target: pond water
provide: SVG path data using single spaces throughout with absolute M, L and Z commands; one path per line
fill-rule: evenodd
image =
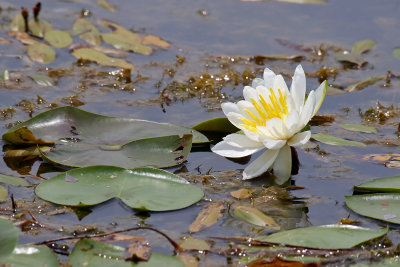
M 260 77 L 265 66 L 283 75 L 289 85 L 295 68 L 300 62 L 308 75 L 307 90 L 316 89 L 321 82 L 315 72 L 325 67 L 333 71 L 326 76 L 328 84 L 341 90 L 352 84 L 367 78 L 386 74 L 388 70 L 399 76 L 400 61 L 391 52 L 400 45 L 399 24 L 400 2 L 396 0 L 377 1 L 367 0 L 329 0 L 323 5 L 297 4 L 273 1 L 205 0 L 159 0 L 135 1 L 131 0 L 109 1 L 117 7 L 117 12 L 111 12 L 99 6 L 96 0 L 42 1 L 41 18 L 47 20 L 57 29 L 70 30 L 75 20 L 86 10 L 91 13 L 90 20 L 107 19 L 139 33 L 157 35 L 172 45 L 167 49 L 156 48 L 152 55 L 128 54 L 123 57 L 137 68 L 132 71 L 132 83 L 121 82 L 108 73 L 116 69 L 92 64 L 79 66 L 67 48 L 56 49 L 57 57 L 53 62 L 45 64 L 36 63 L 27 58 L 26 47 L 9 35 L 8 25 L 21 6 L 31 8 L 33 1 L 5 0 L 0 3 L 0 39 L 11 42 L 0 42 L 0 71 L 9 70 L 11 80 L 0 85 L 0 107 L 3 115 L 0 125 L 3 134 L 11 124 L 28 119 L 52 106 L 76 105 L 85 110 L 106 115 L 142 119 L 191 126 L 210 118 L 224 116 L 219 105 L 225 101 L 237 101 L 242 98 L 242 88 L 254 77 Z M 258 208 L 273 215 L 283 230 L 305 226 L 331 224 L 348 217 L 360 221 L 360 226 L 378 228 L 387 224 L 357 215 L 346 207 L 344 196 L 353 194 L 353 186 L 374 178 L 399 175 L 400 170 L 361 159 L 365 155 L 379 153 L 398 153 L 398 135 L 399 113 L 396 108 L 400 99 L 400 81 L 394 76 L 389 84 L 379 81 L 358 91 L 327 96 L 318 114 L 334 116 L 334 123 L 310 127 L 313 133 L 326 133 L 365 143 L 365 147 L 330 146 L 318 142 L 321 151 L 302 149 L 297 150 L 301 164 L 298 174 L 292 176 L 291 184 L 305 189 L 289 191 L 292 199 L 261 203 Z M 78 226 L 96 225 L 98 231 L 110 231 L 140 225 L 150 226 L 163 231 L 176 240 L 189 235 L 188 228 L 202 208 L 211 201 L 233 201 L 228 192 L 244 187 L 258 188 L 272 184 L 271 177 L 265 176 L 244 182 L 240 180 L 241 172 L 248 163 L 235 162 L 206 151 L 190 153 L 186 164 L 168 170 L 190 179 L 210 174 L 214 176 L 212 186 L 202 186 L 206 193 L 205 200 L 183 210 L 168 212 L 137 213 L 116 199 L 92 208 L 92 212 L 80 220 L 71 212 L 51 216 L 45 214 L 52 206 L 35 199 L 31 188 L 9 187 L 15 199 L 33 212 L 39 221 L 56 229 L 62 226 L 73 231 Z M 226 212 L 217 224 L 192 235 L 203 240 L 213 236 L 255 236 L 260 230 L 263 235 L 273 231 L 242 222 Z M 42 161 L 27 162 L 0 162 L 0 173 L 26 177 L 31 183 L 40 183 L 33 176 L 48 178 L 56 174 L 57 170 L 39 175 L 37 171 L 44 166 Z M 339 49 L 351 49 L 353 42 L 367 39 L 375 41 L 377 45 L 363 56 L 367 62 L 360 67 L 338 62 L 333 55 Z M 62 232 L 34 228 L 21 234 L 19 243 L 37 242 L 62 236 Z M 366 121 L 359 114 L 370 108 L 377 108 L 378 102 L 387 107 L 394 105 L 393 115 L 385 121 Z M 337 126 L 341 123 L 362 123 L 377 128 L 378 134 L 351 133 Z M 56 86 L 42 87 L 25 75 L 32 72 L 49 74 L 53 71 Z M 189 79 L 201 80 L 206 74 L 213 75 L 206 83 L 221 76 L 227 79 L 216 86 L 191 88 Z M 173 248 L 157 235 L 139 232 L 154 241 L 152 245 L 158 252 L 171 253 Z M 252 56 L 286 54 L 304 56 L 299 60 L 253 60 Z M 396 245 L 400 240 L 397 225 L 390 225 L 389 238 Z M 241 79 L 241 73 L 250 73 L 253 77 Z M 11 115 L 5 112 L 10 106 L 15 110 Z M 222 265 L 226 259 L 212 259 Z M 38 94 L 46 103 L 37 103 Z M 79 38 L 74 37 L 74 43 L 84 43 Z M 2 206 L 11 205 L 8 199 Z

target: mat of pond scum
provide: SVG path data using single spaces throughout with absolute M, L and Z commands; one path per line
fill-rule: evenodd
M 287 83 L 291 84 L 291 76 L 297 64 L 301 63 L 307 74 L 307 89 L 315 89 L 323 79 L 344 93 L 326 97 L 319 114 L 334 116 L 334 122 L 311 127 L 312 131 L 332 134 L 368 144 L 361 148 L 319 145 L 319 149 L 297 150 L 301 164 L 299 174 L 292 176 L 291 184 L 305 188 L 290 192 L 291 198 L 280 202 L 274 217 L 281 225 L 281 230 L 314 225 L 331 224 L 348 217 L 353 220 L 359 220 L 361 226 L 376 228 L 383 223 L 354 214 L 345 207 L 344 195 L 352 195 L 353 186 L 374 178 L 398 175 L 400 170 L 364 160 L 363 156 L 374 153 L 398 153 L 398 138 L 400 83 L 395 75 L 400 75 L 400 60 L 391 53 L 400 43 L 398 32 L 400 5 L 396 0 L 382 2 L 370 1 L 327 1 L 326 5 L 308 5 L 271 1 L 250 2 L 235 0 L 207 1 L 156 1 L 113 1 L 118 12 L 111 12 L 97 5 L 95 0 L 77 1 L 42 1 L 41 17 L 52 23 L 54 27 L 67 30 L 82 13 L 90 12 L 91 18 L 110 20 L 134 31 L 158 36 L 172 44 L 168 49 L 156 48 L 152 55 L 127 54 L 124 58 L 137 68 L 131 72 L 131 83 L 120 79 L 111 72 L 117 69 L 93 64 L 78 65 L 67 49 L 57 49 L 56 61 L 46 64 L 33 63 L 27 56 L 25 47 L 8 34 L 7 25 L 22 5 L 30 8 L 31 1 L 5 1 L 0 4 L 0 40 L 11 40 L 0 42 L 0 71 L 10 70 L 11 80 L 0 85 L 0 124 L 3 134 L 12 125 L 48 109 L 49 106 L 75 105 L 85 110 L 106 115 L 143 119 L 191 126 L 210 118 L 224 116 L 219 105 L 225 101 L 241 100 L 243 87 L 255 77 L 261 77 L 264 68 L 268 67 L 278 73 L 283 73 Z M 271 185 L 267 176 L 244 182 L 240 181 L 241 171 L 247 164 L 228 160 L 210 152 L 198 152 L 190 153 L 186 164 L 168 170 L 190 179 L 196 179 L 206 192 L 205 199 L 191 207 L 182 210 L 167 212 L 137 213 L 115 199 L 92 208 L 91 213 L 79 220 L 73 211 L 50 216 L 45 214 L 54 207 L 35 198 L 32 188 L 12 187 L 10 191 L 21 207 L 32 211 L 39 221 L 56 229 L 64 228 L 64 232 L 94 228 L 105 232 L 138 224 L 151 226 L 167 233 L 176 240 L 189 234 L 188 228 L 204 205 L 216 200 L 233 201 L 228 192 L 243 188 L 259 188 Z M 211 236 L 252 236 L 269 231 L 239 220 L 226 212 L 218 223 L 194 235 L 205 240 Z M 354 42 L 367 39 L 376 41 L 376 46 L 363 55 L 367 62 L 361 66 L 338 62 L 333 54 L 344 49 L 349 50 Z M 39 183 L 34 177 L 44 164 L 41 160 L 28 162 L 0 162 L 0 173 L 26 177 L 31 183 Z M 62 236 L 60 232 L 34 228 L 20 234 L 20 243 L 35 242 Z M 347 93 L 343 89 L 366 78 L 387 74 L 388 69 L 394 74 L 390 80 L 381 80 L 358 91 Z M 379 134 L 365 134 L 348 132 L 337 126 L 342 123 L 362 123 L 376 128 Z M 31 72 L 51 75 L 57 81 L 55 86 L 43 87 L 25 75 Z M 384 106 L 381 118 L 360 116 L 371 108 L 376 110 L 378 101 Z M 168 252 L 171 246 L 150 233 L 155 241 L 156 250 Z M 295 59 L 272 60 L 267 56 L 277 54 L 295 55 Z M 389 237 L 396 245 L 400 238 L 394 224 Z M 200 183 L 204 175 L 213 175 L 211 185 Z M 57 171 L 41 175 L 48 179 Z M 388 111 L 384 109 L 392 105 L 395 109 Z M 4 207 L 11 205 L 8 201 L 0 205 Z

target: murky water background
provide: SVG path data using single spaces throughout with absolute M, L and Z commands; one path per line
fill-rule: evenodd
M 208 95 L 200 94 L 173 98 L 170 105 L 161 107 L 159 100 L 161 90 L 173 80 L 184 82 L 190 77 L 219 71 L 218 61 L 209 60 L 221 55 L 240 55 L 249 56 L 281 53 L 307 55 L 309 54 L 283 45 L 276 40 L 281 39 L 311 47 L 326 46 L 330 45 L 350 49 L 353 42 L 368 39 L 376 41 L 378 45 L 364 57 L 369 63 L 360 69 L 341 70 L 336 79 L 330 77 L 327 82 L 343 87 L 368 77 L 385 74 L 388 69 L 399 75 L 400 61 L 392 55 L 392 50 L 400 45 L 399 24 L 400 2 L 396 0 L 374 1 L 329 0 L 327 5 L 301 5 L 270 1 L 260 2 L 244 2 L 236 0 L 205 1 L 151 0 L 143 1 L 121 0 L 112 2 L 120 11 L 112 13 L 96 5 L 96 0 L 74 1 L 42 1 L 42 18 L 51 22 L 55 28 L 68 30 L 84 8 L 90 10 L 94 18 L 111 20 L 129 29 L 159 36 L 171 43 L 172 47 L 167 50 L 158 49 L 151 57 L 130 53 L 127 59 L 135 66 L 140 74 L 149 78 L 136 83 L 131 88 L 124 90 L 114 84 L 113 78 L 105 75 L 104 81 L 99 82 L 99 76 L 89 78 L 74 65 L 75 60 L 66 49 L 57 49 L 57 60 L 45 65 L 30 62 L 26 55 L 26 47 L 7 35 L 8 22 L 21 6 L 32 7 L 35 1 L 3 1 L 0 5 L 0 37 L 13 40 L 12 45 L 0 43 L 0 71 L 7 69 L 13 73 L 65 68 L 74 68 L 71 74 L 58 78 L 56 87 L 42 87 L 29 80 L 21 81 L 22 88 L 6 88 L 0 85 L 0 108 L 15 107 L 16 113 L 10 118 L 0 121 L 0 127 L 5 133 L 7 124 L 28 119 L 30 115 L 16 104 L 25 99 L 35 102 L 38 94 L 49 103 L 67 104 L 60 98 L 76 95 L 84 104 L 80 108 L 101 114 L 151 120 L 190 126 L 207 119 L 224 115 L 218 107 L 225 99 L 235 101 L 241 98 L 243 85 L 228 83 L 218 94 Z M 378 129 L 378 135 L 358 134 L 338 130 L 337 123 L 363 123 L 357 109 L 365 110 L 376 105 L 378 101 L 386 106 L 392 105 L 397 106 L 400 99 L 400 82 L 394 79 L 390 87 L 382 87 L 379 82 L 361 91 L 326 97 L 319 114 L 335 114 L 336 120 L 332 125 L 312 127 L 313 133 L 324 132 L 358 141 L 375 139 L 379 141 L 362 148 L 336 147 L 319 144 L 326 153 L 324 157 L 312 151 L 298 150 L 301 165 L 299 174 L 292 177 L 292 183 L 306 188 L 290 192 L 300 201 L 287 203 L 281 207 L 288 213 L 281 216 L 284 229 L 312 225 L 331 224 L 346 216 L 361 221 L 361 226 L 376 228 L 383 223 L 356 215 L 345 207 L 344 196 L 352 194 L 353 185 L 375 178 L 400 174 L 400 170 L 360 160 L 363 155 L 374 153 L 397 153 L 399 144 L 396 131 L 399 119 L 395 117 L 385 124 L 371 124 Z M 177 239 L 188 234 L 187 228 L 207 201 L 203 201 L 192 207 L 177 211 L 146 214 L 147 218 L 142 218 L 117 200 L 113 200 L 92 208 L 93 212 L 79 221 L 73 213 L 50 216 L 37 214 L 38 219 L 48 225 L 96 224 L 104 231 L 133 226 L 138 223 L 152 226 L 166 232 L 173 238 Z M 268 176 L 230 187 L 230 180 L 239 180 L 240 172 L 234 173 L 233 178 L 221 178 L 220 171 L 243 169 L 245 165 L 239 164 L 209 152 L 196 152 L 190 154 L 183 171 L 198 175 L 210 172 L 215 175 L 220 183 L 227 181 L 226 190 L 207 192 L 206 199 L 213 200 L 227 198 L 229 192 L 242 186 L 269 185 Z M 201 238 L 212 236 L 238 236 L 255 235 L 253 226 L 236 220 L 226 213 L 219 223 L 194 235 Z M 248 68 L 257 71 L 259 78 L 262 69 L 266 67 L 291 75 L 299 62 L 265 60 L 264 65 L 246 62 L 230 66 L 239 72 Z M 341 64 L 330 55 L 320 62 L 300 61 L 306 72 L 310 73 L 324 66 L 341 68 Z M 20 236 L 20 243 L 33 242 L 59 236 L 55 233 L 44 231 L 37 235 L 28 232 Z M 10 188 L 16 199 L 32 200 L 32 189 Z M 154 235 L 159 251 L 169 251 L 169 245 Z M 314 76 L 307 79 L 308 90 L 315 89 L 320 83 Z M 20 175 L 2 162 L 0 166 L 0 173 Z M 396 244 L 400 239 L 395 225 L 388 235 Z M 163 75 L 164 70 L 173 68 L 177 71 L 174 78 Z M 90 65 L 94 73 L 113 69 Z M 39 105 L 34 109 L 33 116 L 47 109 L 45 105 Z M 29 173 L 35 176 L 41 162 L 36 162 Z M 184 64 L 176 64 L 176 55 L 187 58 Z M 86 89 L 82 90 L 82 83 L 91 79 Z M 169 170 L 182 172 L 181 166 Z M 47 179 L 56 173 L 43 174 Z M 138 74 L 133 70 L 132 79 Z

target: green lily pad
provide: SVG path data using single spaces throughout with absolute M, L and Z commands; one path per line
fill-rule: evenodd
M 9 72 L 8 70 L 4 70 L 1 74 L 0 76 L 1 80 L 6 81 L 10 80 L 9 79 Z
M 256 237 L 255 239 L 264 241 L 280 243 L 298 246 L 303 246 L 316 248 L 333 249 L 340 249 L 351 248 L 370 240 L 383 236 L 387 233 L 387 229 L 372 229 L 349 225 L 325 225 L 323 226 L 316 226 L 303 228 L 299 228 L 272 234 L 268 236 L 264 236 Z
M 55 86 L 55 83 L 53 79 L 46 75 L 39 74 L 35 73 L 30 73 L 26 75 L 28 76 L 32 79 L 38 84 L 42 86 Z
M 382 259 L 380 262 L 378 258 L 374 259 L 372 262 L 368 260 L 369 261 L 364 262 L 360 262 L 349 265 L 349 267 L 396 267 L 400 266 L 400 258 L 399 258 L 396 256 L 395 256 L 391 258 L 390 257 Z
M 361 132 L 368 133 L 377 133 L 377 130 L 373 127 L 371 127 L 359 124 L 340 124 L 339 126 L 344 129 L 351 131 Z
M 73 41 L 69 33 L 65 31 L 57 30 L 50 30 L 52 31 L 47 31 L 44 36 L 44 39 L 51 45 L 57 48 L 63 48 L 69 46 L 72 42 Z
M 17 13 L 13 18 L 10 24 L 9 25 L 9 29 L 12 31 L 25 31 L 25 24 L 23 16 L 22 17 L 21 13 Z
M 213 132 L 230 133 L 234 133 L 240 130 L 232 124 L 226 117 L 217 117 L 219 118 L 215 118 L 204 121 L 192 127 L 194 129 L 201 132 Z
M 91 166 L 89 167 L 75 169 L 62 173 L 43 182 L 36 187 L 35 191 L 36 195 L 43 199 L 60 205 L 77 206 L 88 206 L 95 205 L 116 197 L 121 199 L 125 204 L 134 209 L 154 211 L 163 211 L 181 209 L 189 206 L 199 201 L 203 196 L 203 191 L 196 186 L 192 185 L 184 179 L 169 172 L 157 169 L 149 168 L 126 169 L 113 166 Z
M 127 69 L 134 69 L 134 66 L 128 62 L 122 59 L 110 57 L 104 54 L 103 53 L 91 48 L 80 48 L 80 49 L 73 50 L 72 55 L 78 59 L 82 59 L 92 61 L 104 66 L 109 66 Z
M 400 47 L 396 47 L 398 48 L 393 49 L 392 53 L 394 57 L 395 57 L 399 59 L 400 59 Z
M 350 209 L 359 214 L 368 217 L 396 224 L 400 224 L 400 193 L 394 193 L 390 194 L 386 193 L 376 193 L 378 194 L 355 195 L 349 196 L 345 196 L 346 204 Z
M 0 175 L 0 183 L 11 184 L 9 185 L 20 186 L 30 186 L 30 185 L 27 181 L 22 178 L 1 174 Z
M 353 44 L 351 52 L 353 53 L 360 54 L 367 52 L 375 47 L 376 43 L 375 41 L 369 40 L 364 40 L 353 43 Z
M 0 261 L 9 256 L 12 252 L 17 244 L 19 232 L 12 222 L 6 219 L 0 217 Z
M 338 52 L 334 54 L 334 58 L 338 61 L 344 62 L 357 65 L 360 67 L 367 62 L 361 54 L 349 52 L 348 51 L 344 51 L 342 52 Z
M 1 185 L 0 186 L 0 202 L 3 202 L 7 199 L 8 195 L 8 189 Z
M 373 192 L 392 193 L 400 193 L 400 176 L 389 176 L 391 177 L 378 178 L 364 183 L 358 186 L 354 186 L 357 190 Z
M 366 79 L 365 79 L 350 85 L 344 89 L 344 91 L 351 92 L 361 90 L 368 86 L 372 85 L 381 80 L 385 80 L 386 79 L 386 75 L 381 75 L 379 76 L 370 77 Z
M 141 44 L 141 39 L 131 38 L 128 37 L 131 35 L 124 36 L 126 35 L 111 33 L 105 33 L 101 35 L 104 41 L 105 42 L 109 44 L 114 46 L 115 48 L 124 50 L 125 51 L 129 51 L 146 55 L 150 55 L 152 52 L 152 48 L 148 46 Z
M 44 246 L 16 246 L 11 255 L 10 255 L 2 261 L 0 261 L 8 266 L 13 267 L 33 267 L 31 266 L 40 267 L 59 267 L 59 259 L 48 247 Z
M 176 257 L 153 252 L 148 262 L 139 262 L 135 263 L 131 262 L 126 262 L 124 259 L 125 248 L 88 239 L 83 239 L 77 243 L 68 258 L 68 264 L 74 267 L 96 267 L 100 266 L 105 267 L 157 267 L 161 266 L 166 267 L 185 267 L 185 265 Z
M 48 21 L 41 19 L 36 20 L 34 19 L 30 19 L 28 23 L 30 31 L 33 36 L 41 38 L 44 38 L 46 32 L 50 31 L 54 28 L 53 27 Z
M 54 61 L 56 54 L 54 50 L 54 49 L 47 45 L 39 43 L 35 43 L 28 46 L 28 54 L 31 59 L 32 60 L 36 62 L 43 63 L 48 63 Z
M 317 134 L 312 134 L 311 138 L 312 138 L 317 141 L 330 145 L 345 146 L 357 146 L 361 147 L 366 145 L 360 142 L 347 140 L 337 137 L 325 134 L 319 133 Z
M 74 23 L 72 31 L 74 35 L 78 35 L 81 39 L 92 45 L 100 45 L 102 41 L 100 33 L 96 26 L 94 26 L 91 22 L 87 20 L 82 18 L 78 18 Z
M 67 106 L 44 112 L 12 128 L 2 136 L 3 140 L 19 145 L 40 144 L 55 144 L 54 148 L 43 156 L 49 160 L 63 165 L 77 167 L 104 164 L 132 168 L 141 166 L 166 167 L 180 164 L 185 160 L 190 150 L 192 142 L 197 143 L 209 142 L 207 138 L 200 133 L 192 129 L 171 124 L 131 119 L 104 116 L 88 112 L 72 107 Z

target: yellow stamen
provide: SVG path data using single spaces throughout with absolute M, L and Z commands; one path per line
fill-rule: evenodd
M 270 87 L 270 93 L 269 97 L 270 103 L 267 103 L 264 97 L 260 93 L 258 96 L 258 102 L 253 98 L 251 98 L 252 105 L 253 105 L 257 112 L 258 113 L 254 113 L 247 109 L 243 110 L 248 113 L 252 119 L 241 118 L 239 119 L 243 122 L 242 126 L 251 131 L 257 133 L 259 132 L 256 126 L 266 126 L 266 121 L 276 117 L 282 119 L 288 115 L 289 113 L 287 105 L 287 95 L 282 93 L 282 92 L 279 88 L 278 91 L 279 96 L 277 97 L 273 89 Z

